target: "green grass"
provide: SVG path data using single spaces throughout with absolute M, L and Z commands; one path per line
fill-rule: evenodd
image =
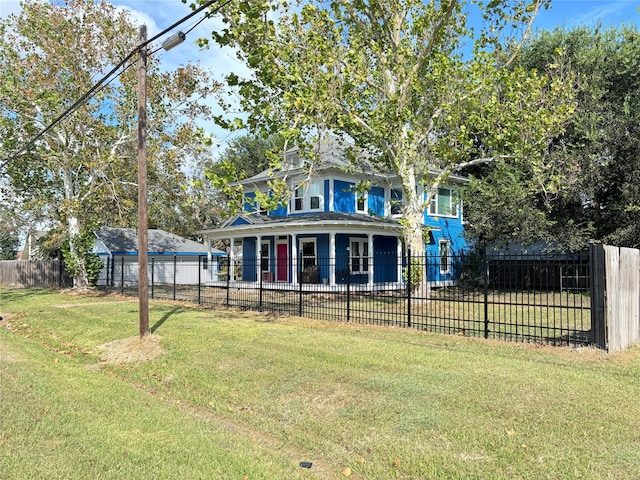
M 486 299 L 483 291 L 448 287 L 435 289 L 430 292 L 428 303 L 413 298 L 411 306 L 411 326 L 416 329 L 431 332 L 455 334 L 462 331 L 468 336 L 484 337 L 486 328 L 488 338 L 503 339 L 523 342 L 543 342 L 556 345 L 588 344 L 590 340 L 591 320 L 590 297 L 584 293 L 566 290 L 562 292 L 541 291 L 489 290 Z M 327 320 L 347 321 L 347 302 L 344 293 L 326 293 L 321 290 L 305 292 L 301 298 L 297 290 L 265 289 L 261 292 L 249 283 L 243 289 L 201 288 L 200 301 L 203 305 L 216 306 L 230 305 L 260 311 L 260 297 L 262 297 L 262 309 L 293 314 L 300 312 L 306 317 Z M 351 294 L 349 306 L 349 321 L 355 323 L 392 326 L 406 325 L 409 314 L 409 307 L 403 292 L 387 292 L 376 295 L 363 295 L 356 292 Z M 192 286 L 182 286 L 174 291 L 171 286 L 155 287 L 156 298 L 175 299 L 198 304 L 198 290 Z M 485 300 L 487 304 L 487 324 L 485 324 Z M 137 290 L 128 290 L 129 295 L 137 295 Z
M 9 326 L 0 327 L 0 477 L 9 479 L 52 478 L 166 478 L 238 479 L 345 478 L 341 473 L 349 466 L 352 479 L 490 478 L 640 478 L 640 348 L 613 355 L 590 349 L 553 348 L 424 333 L 413 330 L 353 325 L 222 310 L 205 310 L 167 302 L 150 302 L 150 326 L 161 339 L 164 354 L 147 362 L 112 364 L 101 362 L 99 345 L 136 335 L 138 329 L 137 300 L 117 296 L 81 297 L 52 291 L 0 290 L 0 313 L 10 315 Z M 301 461 L 314 462 L 310 470 L 298 467 Z

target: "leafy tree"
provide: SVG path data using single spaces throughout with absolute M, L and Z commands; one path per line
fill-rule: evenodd
M 14 232 L 8 231 L 4 231 L 0 233 L 0 260 L 15 260 L 17 253 L 20 241 L 18 235 Z
M 547 75 L 512 65 L 522 43 L 505 41 L 505 36 L 517 33 L 511 26 L 528 31 L 538 9 L 547 4 L 545 0 L 473 2 L 450 0 L 346 0 L 289 2 L 285 0 L 236 1 L 225 8 L 226 29 L 211 34 L 216 42 L 238 48 L 239 56 L 251 69 L 252 77 L 244 79 L 229 74 L 227 84 L 238 87 L 242 106 L 249 116 L 241 123 L 256 131 L 281 132 L 287 148 L 293 141 L 308 153 L 310 173 L 318 159 L 313 155 L 312 141 L 328 133 L 343 136 L 354 142 L 351 157 L 366 155 L 374 171 L 394 174 L 402 189 L 402 209 L 405 243 L 415 252 L 424 251 L 422 217 L 438 187 L 453 172 L 500 159 L 532 163 L 543 169 L 547 160 L 547 140 L 558 135 L 573 109 L 571 86 L 561 69 L 549 70 Z M 468 12 L 475 7 L 485 22 L 476 32 L 468 25 Z
M 119 12 L 107 2 L 69 0 L 62 2 L 23 2 L 21 13 L 0 21 L 0 130 L 4 135 L 1 143 L 4 172 L 27 209 L 46 212 L 54 222 L 64 226 L 68 247 L 67 256 L 75 266 L 74 285 L 81 287 L 88 283 L 85 259 L 87 244 L 83 240 L 93 224 L 107 223 L 127 226 L 134 223 L 136 203 L 137 70 L 125 64 L 118 79 L 105 85 L 89 100 L 44 135 L 26 152 L 15 156 L 16 150 L 40 132 L 92 86 L 93 82 L 132 52 L 138 43 L 138 31 L 124 12 Z M 148 117 L 149 204 L 173 209 L 186 195 L 184 174 L 180 170 L 187 152 L 203 142 L 203 136 L 195 125 L 196 120 L 210 112 L 200 100 L 218 88 L 197 65 L 188 64 L 171 73 L 159 73 L 157 56 L 151 55 L 148 67 Z M 150 224 L 162 216 L 151 207 Z M 170 222 L 171 218 L 158 220 L 158 224 Z
M 229 145 L 217 160 L 206 165 L 205 175 L 209 183 L 221 197 L 219 207 L 221 215 L 226 216 L 240 209 L 242 205 L 242 188 L 229 183 L 245 179 L 257 174 L 272 166 L 279 159 L 278 154 L 283 148 L 283 143 L 279 136 L 273 134 L 266 137 L 255 135 L 242 135 L 232 140 Z M 257 192 L 261 200 L 273 202 L 274 200 L 261 195 Z
M 560 29 L 540 32 L 523 50 L 518 63 L 525 68 L 542 70 L 556 61 L 558 51 L 562 53 L 563 63 L 575 74 L 577 91 L 577 109 L 564 133 L 552 143 L 549 156 L 560 160 L 564 170 L 553 187 L 536 181 L 533 169 L 511 164 L 486 170 L 482 176 L 484 186 L 470 191 L 473 196 L 486 194 L 503 197 L 514 193 L 498 181 L 508 175 L 519 175 L 522 188 L 519 192 L 518 208 L 509 211 L 482 207 L 474 209 L 468 201 L 467 220 L 482 234 L 490 236 L 502 231 L 511 233 L 523 243 L 544 239 L 575 249 L 584 247 L 589 238 L 625 246 L 640 247 L 640 141 L 640 77 L 640 33 L 635 25 L 605 29 L 580 26 L 570 30 Z M 529 219 L 519 225 L 531 224 L 530 220 L 538 219 L 537 230 L 532 228 L 525 232 L 509 225 L 516 210 Z M 481 217 L 489 220 L 484 226 L 477 220 Z M 497 185 L 492 194 L 488 191 Z

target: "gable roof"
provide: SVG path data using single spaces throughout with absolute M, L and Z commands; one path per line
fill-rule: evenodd
M 205 245 L 159 229 L 148 229 L 148 253 L 159 255 L 167 254 L 184 255 L 190 254 L 195 255 L 207 253 L 208 249 Z M 95 232 L 96 238 L 96 242 L 95 253 L 126 254 L 138 254 L 138 239 L 137 230 L 132 228 L 118 228 L 104 227 Z M 217 249 L 210 249 L 213 254 L 226 254 Z

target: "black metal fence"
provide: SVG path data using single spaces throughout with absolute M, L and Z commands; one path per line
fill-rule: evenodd
M 302 258 L 283 264 L 257 259 L 232 260 L 224 256 L 211 264 L 205 257 L 180 265 L 181 271 L 171 278 L 197 278 L 194 282 L 157 282 L 153 271 L 149 272 L 151 298 L 185 301 L 208 306 L 217 306 L 301 316 L 325 320 L 408 328 L 448 334 L 560 345 L 584 345 L 592 343 L 592 324 L 599 322 L 592 307 L 592 249 L 570 254 L 536 253 L 475 253 L 444 257 L 383 255 L 376 253 L 375 258 Z M 137 285 L 122 285 L 116 289 L 124 293 L 137 294 Z M 190 276 L 184 273 L 192 268 Z

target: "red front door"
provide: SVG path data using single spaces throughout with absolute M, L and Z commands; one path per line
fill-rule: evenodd
M 277 270 L 276 274 L 277 278 L 277 281 L 288 281 L 288 244 L 277 244 Z

